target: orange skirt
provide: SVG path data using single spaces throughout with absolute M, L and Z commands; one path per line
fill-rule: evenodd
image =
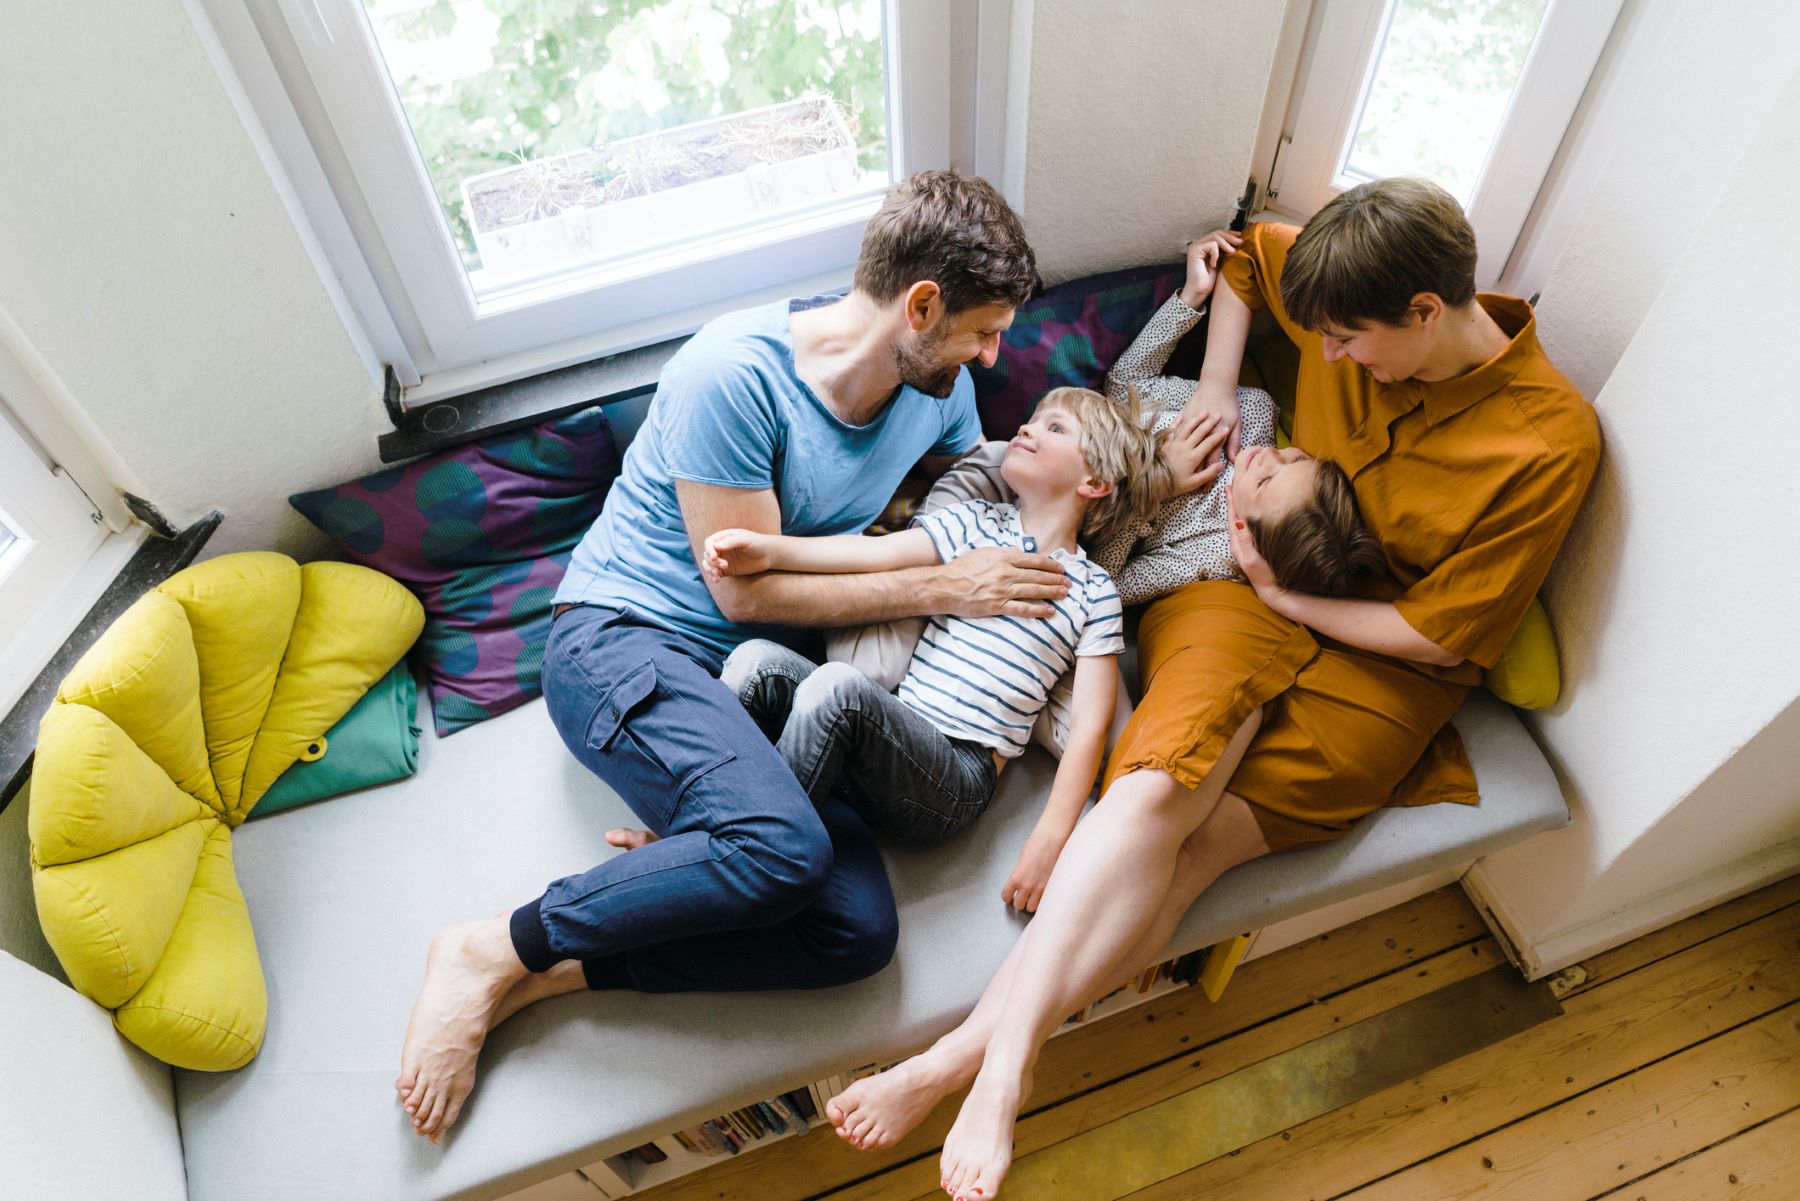
M 1226 743 L 1252 711 L 1262 705 L 1265 719 L 1227 788 L 1249 804 L 1272 851 L 1284 850 L 1338 838 L 1359 818 L 1386 804 L 1477 803 L 1476 783 L 1458 734 L 1448 723 L 1466 696 L 1468 686 L 1437 680 L 1393 659 L 1317 641 L 1310 631 L 1270 611 L 1246 584 L 1201 581 L 1159 600 L 1146 611 L 1137 634 L 1143 697 L 1109 759 L 1105 783 L 1139 768 L 1166 771 L 1186 787 L 1194 787 L 1213 769 Z

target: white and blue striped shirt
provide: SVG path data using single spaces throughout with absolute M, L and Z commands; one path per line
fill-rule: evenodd
M 1009 760 L 1021 754 L 1051 690 L 1077 657 L 1116 656 L 1124 650 L 1121 600 L 1109 574 L 1078 550 L 1050 552 L 1066 571 L 1071 585 L 1067 596 L 1053 604 L 1052 618 L 934 616 L 930 621 L 896 695 L 949 737 L 989 746 Z M 1035 551 L 1035 544 L 1023 531 L 1016 506 L 973 499 L 919 516 L 913 523 L 928 533 L 943 563 L 978 548 L 997 547 Z

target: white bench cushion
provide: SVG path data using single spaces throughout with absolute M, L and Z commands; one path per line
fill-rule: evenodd
M 990 812 L 956 843 L 936 851 L 889 853 L 902 930 L 895 962 L 863 983 L 821 992 L 718 995 L 577 994 L 534 1006 L 495 1033 L 482 1060 L 475 1095 L 455 1129 L 436 1147 L 413 1134 L 391 1091 L 404 1030 L 431 934 L 445 923 L 494 914 L 534 897 L 548 881 L 605 857 L 604 830 L 636 821 L 622 802 L 566 753 L 539 702 L 422 749 L 422 771 L 410 780 L 248 824 L 236 834 L 236 861 L 268 979 L 271 1019 L 261 1055 L 234 1074 L 176 1073 L 180 1122 L 192 1201 L 352 1201 L 497 1196 L 751 1101 L 861 1063 L 893 1058 L 926 1043 L 958 1022 L 1011 945 L 1023 920 L 1001 905 L 998 892 L 1033 824 L 1055 768 L 1035 747 L 1005 774 Z M 1569 820 L 1549 767 L 1510 710 L 1477 691 L 1458 720 L 1485 799 L 1480 807 L 1446 805 L 1378 812 L 1342 841 L 1251 863 L 1227 875 L 1186 918 L 1174 945 L 1182 951 L 1472 858 Z

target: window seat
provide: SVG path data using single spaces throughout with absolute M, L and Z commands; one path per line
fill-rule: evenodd
M 427 733 L 419 773 L 407 781 L 246 824 L 235 836 L 236 869 L 254 919 L 271 1001 L 267 1042 L 251 1065 L 231 1074 L 174 1073 L 174 1096 L 190 1201 L 501 1198 L 723 1111 L 867 1062 L 896 1059 L 952 1027 L 970 1007 L 1024 924 L 997 897 L 1051 783 L 1054 763 L 1035 747 L 1005 775 L 989 813 L 958 841 L 937 851 L 886 853 L 901 913 L 899 949 L 891 966 L 860 984 L 820 992 L 717 995 L 573 994 L 534 1006 L 498 1029 L 481 1061 L 475 1094 L 456 1127 L 435 1147 L 414 1134 L 393 1096 L 399 1049 L 431 934 L 447 922 L 491 915 L 535 896 L 550 878 L 589 867 L 608 827 L 636 823 L 627 807 L 565 751 L 539 701 L 440 742 Z M 1188 914 L 1171 947 L 1184 952 L 1473 859 L 1570 819 L 1548 765 L 1512 711 L 1478 689 L 1456 721 L 1477 774 L 1484 803 L 1380 811 L 1338 843 L 1260 860 L 1229 872 Z

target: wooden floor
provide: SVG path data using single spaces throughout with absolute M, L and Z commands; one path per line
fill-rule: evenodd
M 1504 965 L 1503 956 L 1458 888 L 1445 889 L 1243 967 L 1218 1005 L 1189 988 L 1054 1039 L 1047 1045 L 1017 1138 L 1016 1201 L 1175 1201 L 1194 1197 L 1242 1201 L 1448 1201 L 1465 1198 L 1575 1201 L 1797 1201 L 1800 1180 L 1800 877 L 1726 904 L 1581 964 L 1579 982 L 1552 990 L 1562 1010 L 1519 1032 L 1202 1163 L 1180 1138 L 1153 1137 L 1152 1116 L 1192 1091 Z M 937 1196 L 937 1150 L 961 1098 L 951 1098 L 902 1145 L 884 1153 L 855 1153 L 824 1129 L 720 1162 L 707 1170 L 635 1195 L 643 1201 L 909 1201 Z M 1031 1167 L 1072 1157 L 1088 1164 L 1079 1184 Z

